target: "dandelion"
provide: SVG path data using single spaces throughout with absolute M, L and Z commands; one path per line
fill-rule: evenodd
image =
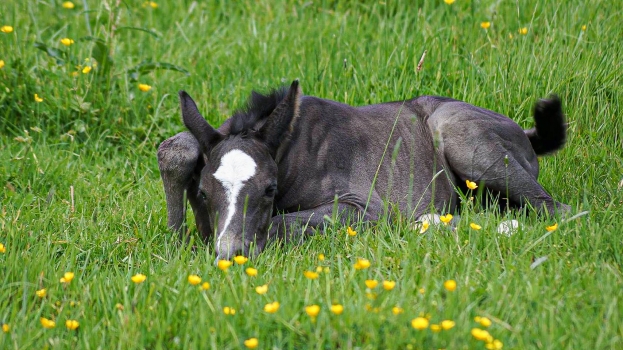
M 259 342 L 257 338 L 250 338 L 244 341 L 244 343 L 245 347 L 249 349 L 254 349 L 258 346 Z
M 396 282 L 394 281 L 383 281 L 383 287 L 386 291 L 390 291 L 394 289 L 396 284 Z
M 4 253 L 6 252 L 6 248 L 4 244 L 0 243 L 0 253 Z
M 67 329 L 72 330 L 76 330 L 79 326 L 79 322 L 75 320 L 67 320 L 65 324 Z
M 519 29 L 519 33 L 522 35 L 526 35 L 528 32 L 528 28 L 526 27 L 521 28 Z
M 477 224 L 472 222 L 471 224 L 470 222 L 470 227 L 475 230 L 480 230 L 482 227 L 481 226 Z
M 205 291 L 206 289 L 207 291 L 210 287 L 210 284 L 208 282 L 204 282 L 201 286 L 201 289 Z
M 319 276 L 320 275 L 316 272 L 310 271 L 305 271 L 304 274 L 305 277 L 312 280 L 317 279 Z
M 420 234 L 422 234 L 426 232 L 430 226 L 429 221 L 423 221 L 420 228 Z
M 86 66 L 82 69 L 82 73 L 84 74 L 88 74 L 92 69 L 90 66 Z
M 3 324 L 2 325 L 2 329 L 4 333 L 8 333 L 10 331 L 10 327 L 9 324 L 5 324 L 7 323 Z
M 47 329 L 51 329 L 55 327 L 56 325 L 55 321 L 48 319 L 44 317 L 40 317 L 40 321 L 43 327 Z
M 73 2 L 69 1 L 66 1 L 62 3 L 62 7 L 66 9 L 73 9 L 75 6 Z
M 247 262 L 248 260 L 248 258 L 244 256 L 240 255 L 235 257 L 234 258 L 234 262 L 239 265 L 241 265 Z
M 480 317 L 478 321 L 477 322 L 481 324 L 484 328 L 491 326 L 492 323 L 490 319 L 486 317 Z
M 7 33 L 12 33 L 14 29 L 12 28 L 14 27 L 7 25 L 3 25 L 5 26 L 0 27 L 0 32 Z
M 436 333 L 441 331 L 442 329 L 443 328 L 439 325 L 437 324 L 434 324 L 430 325 L 430 327 L 431 331 L 436 332 Z
M 65 46 L 72 46 L 70 45 L 74 44 L 74 40 L 69 38 L 64 38 L 60 40 L 61 44 L 63 44 Z
M 490 335 L 488 331 L 477 328 L 473 328 L 471 331 L 472 336 L 476 339 L 481 341 L 492 342 L 494 338 Z
M 449 5 L 453 4 L 455 1 L 456 0 L 444 0 L 445 3 Z
M 39 97 L 39 95 L 35 93 L 34 96 L 35 103 L 36 102 L 38 103 L 43 102 L 43 98 Z
M 466 185 L 469 189 L 474 190 L 479 186 L 476 183 L 469 180 L 466 180 Z
M 35 294 L 40 298 L 44 298 L 47 294 L 47 290 L 44 288 L 41 289 L 36 291 Z
M 367 288 L 371 289 L 375 288 L 378 284 L 378 281 L 376 280 L 365 280 L 365 284 Z
M 352 237 L 357 235 L 357 232 L 354 230 L 349 226 L 347 229 L 347 234 Z
M 73 279 L 75 275 L 73 272 L 66 272 L 60 280 L 61 283 L 70 283 Z
M 446 225 L 448 225 L 452 219 L 453 218 L 452 214 L 448 214 L 442 216 L 440 216 L 440 220 Z
M 334 304 L 330 306 L 330 310 L 333 314 L 340 315 L 343 313 L 344 308 L 342 305 L 338 304 Z
M 392 312 L 394 315 L 398 315 L 404 313 L 404 309 L 400 307 L 396 306 L 392 308 Z
M 5 64 L 4 60 L 0 60 L 0 69 L 2 69 L 5 65 Z
M 486 29 L 490 28 L 491 24 L 489 21 L 484 21 L 486 22 L 481 22 L 480 24 L 481 28 L 486 30 Z M 469 188 L 469 185 L 468 186 Z
M 245 269 L 245 272 L 248 276 L 253 277 L 257 276 L 258 272 L 258 270 L 254 268 L 250 267 Z
M 491 342 L 486 343 L 485 348 L 489 350 L 499 350 L 503 349 L 503 344 L 500 340 L 496 339 Z
M 255 290 L 258 294 L 262 295 L 267 293 L 268 289 L 268 285 L 266 283 L 265 285 L 259 286 L 256 287 Z
M 448 280 L 444 282 L 444 287 L 446 290 L 451 292 L 455 290 L 457 286 L 457 284 L 455 280 Z
M 325 255 L 321 253 L 321 254 L 318 255 L 318 260 L 320 261 L 324 261 L 325 259 Z
M 146 280 L 146 276 L 140 273 L 138 273 L 131 277 L 132 282 L 136 283 L 134 284 L 139 284 L 145 281 Z
M 429 320 L 423 317 L 416 317 L 418 318 L 414 318 L 411 322 L 412 327 L 418 330 L 423 330 L 427 328 L 428 328 L 429 322 Z
M 320 310 L 320 307 L 317 305 L 313 305 L 309 306 L 306 306 L 305 309 L 306 313 L 311 317 L 315 317 L 319 314 Z
M 201 277 L 200 277 L 197 275 L 189 275 L 188 277 L 188 281 L 192 286 L 197 285 L 201 283 Z
M 444 330 L 448 330 L 453 328 L 456 324 L 454 321 L 450 320 L 445 320 L 441 322 L 441 326 Z
M 266 304 L 264 307 L 264 311 L 268 313 L 275 313 L 279 310 L 280 306 L 280 304 L 278 301 L 274 301 L 274 302 Z
M 233 264 L 231 261 L 227 260 L 219 260 L 217 264 L 218 268 L 223 271 L 227 271 L 228 268 Z
M 223 313 L 226 315 L 235 315 L 236 311 L 233 307 L 229 307 L 227 306 L 223 308 Z
M 586 25 L 582 25 L 581 28 L 582 31 L 586 31 L 587 27 Z
M 357 261 L 354 265 L 354 268 L 357 270 L 361 270 L 369 268 L 371 265 L 370 261 L 366 259 L 357 259 Z
M 556 230 L 558 228 L 558 224 L 556 222 L 554 225 L 548 226 L 547 225 L 546 229 L 548 232 L 552 232 Z

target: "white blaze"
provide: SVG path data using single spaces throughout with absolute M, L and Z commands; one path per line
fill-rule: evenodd
M 245 182 L 255 175 L 256 171 L 256 163 L 249 155 L 238 149 L 235 149 L 225 154 L 221 159 L 220 166 L 213 175 L 222 185 L 226 191 L 228 206 L 226 219 L 222 231 L 218 234 L 217 245 L 219 245 L 222 235 L 226 232 L 236 210 L 237 198 Z

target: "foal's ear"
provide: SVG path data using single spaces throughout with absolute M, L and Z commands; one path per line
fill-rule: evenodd
M 202 150 L 205 154 L 209 153 L 210 149 L 224 138 L 224 136 L 208 124 L 207 122 L 200 113 L 194 101 L 183 89 L 179 94 L 183 121 L 185 125 L 192 134 L 198 141 Z
M 279 105 L 275 108 L 259 131 L 259 135 L 263 142 L 268 146 L 271 153 L 274 157 L 279 146 L 289 131 L 291 131 L 295 122 L 295 121 L 299 114 L 299 105 L 301 93 L 298 80 L 294 80 L 292 83 L 286 96 Z

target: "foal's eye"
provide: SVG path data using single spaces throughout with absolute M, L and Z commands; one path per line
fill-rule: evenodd
M 207 196 L 205 192 L 204 191 L 200 191 L 199 194 L 202 200 L 205 201 L 207 200 Z
M 277 191 L 277 184 L 275 183 L 273 183 L 266 188 L 265 192 L 265 196 L 268 197 L 273 197 L 276 195 Z

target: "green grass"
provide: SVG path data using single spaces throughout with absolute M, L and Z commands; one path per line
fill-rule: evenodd
M 160 1 L 155 10 L 139 1 L 87 1 L 70 10 L 61 7 L 61 1 L 1 1 L 0 24 L 14 26 L 13 33 L 0 33 L 0 129 L 0 241 L 7 249 L 0 256 L 0 321 L 11 329 L 0 334 L 0 348 L 168 348 L 240 349 L 247 338 L 258 337 L 260 349 L 341 348 L 469 349 L 486 347 L 470 335 L 475 316 L 487 316 L 494 322 L 487 330 L 508 349 L 620 349 L 623 345 L 623 235 L 623 190 L 618 184 L 623 177 L 622 95 L 623 14 L 617 1 L 457 1 L 450 6 L 443 2 L 255 1 Z M 265 90 L 298 77 L 305 93 L 357 105 L 403 99 L 425 94 L 450 96 L 509 115 L 524 127 L 531 127 L 531 108 L 535 100 L 555 91 L 563 100 L 570 128 L 567 147 L 553 157 L 542 158 L 540 182 L 559 200 L 589 214 L 570 220 L 514 214 L 523 224 L 522 232 L 508 238 L 494 231 L 504 216 L 467 208 L 456 231 L 436 227 L 421 235 L 402 220 L 361 229 L 355 237 L 346 236 L 346 228 L 337 226 L 299 246 L 272 247 L 256 259 L 223 273 L 213 265 L 212 247 L 196 241 L 186 247 L 166 227 L 166 209 L 155 154 L 158 143 L 182 130 L 176 92 L 183 88 L 195 98 L 208 121 L 217 126 L 244 102 L 252 89 Z M 433 324 L 452 319 L 457 326 L 439 333 L 411 328 L 411 319 L 428 314 Z M 368 279 L 397 281 L 395 289 L 385 292 L 379 284 L 372 292 L 379 295 L 372 300 L 363 282 Z M 197 274 L 212 285 L 206 292 L 188 284 L 188 274 Z M 372 267 L 358 272 L 352 267 L 357 258 L 369 258 Z M 305 306 L 317 304 L 322 309 L 314 323 L 305 312 Z M 307 280 L 302 272 L 328 266 L 317 280 Z M 276 314 L 264 313 L 263 306 L 275 300 L 282 305 Z M 328 307 L 335 302 L 344 305 L 343 315 L 332 315 Z M 40 316 L 57 321 L 55 329 L 43 329 Z M 148 277 L 143 284 L 133 284 L 129 278 L 140 272 Z M 81 326 L 74 332 L 64 326 L 67 319 L 77 319 Z M 457 281 L 456 291 L 448 292 L 442 285 L 449 278 Z M 68 286 L 58 281 L 69 270 L 76 274 Z M 243 270 L 251 265 L 260 271 L 257 277 L 248 277 Z M 258 296 L 254 287 L 269 283 L 268 294 Z M 76 40 L 70 48 L 59 44 L 64 36 Z M 424 49 L 427 53 L 421 71 L 415 70 Z M 151 92 L 139 92 L 138 83 L 151 84 Z M 80 71 L 97 60 L 97 66 L 87 75 Z M 34 295 L 40 287 L 48 289 L 45 299 Z M 228 317 L 221 309 L 232 306 L 237 314 Z M 544 227 L 559 222 L 557 230 L 548 234 Z M 471 221 L 482 225 L 480 232 L 469 228 Z M 393 306 L 403 307 L 405 313 L 393 315 Z M 487 31 L 479 26 L 484 20 L 493 23 Z M 34 102 L 35 92 L 44 102 Z M 530 266 L 544 256 L 546 261 Z

